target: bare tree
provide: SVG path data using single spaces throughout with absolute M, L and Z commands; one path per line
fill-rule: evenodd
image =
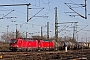
M 25 35 L 21 33 L 19 32 L 21 31 L 17 31 L 17 38 L 25 38 Z
M 12 32 L 8 32 L 8 35 L 7 33 L 3 33 L 3 35 L 1 35 L 1 39 L 4 40 L 6 41 L 4 42 L 11 42 L 9 41 L 13 38 L 16 38 L 16 34 Z M 25 35 L 20 33 L 20 31 L 18 31 L 18 38 L 25 38 Z
M 3 33 L 5 34 L 1 35 L 1 39 L 4 40 L 6 41 L 4 42 L 9 42 L 12 37 L 13 39 L 14 35 L 14 34 L 10 32 L 9 32 L 7 36 L 7 33 Z
M 64 41 L 76 42 L 76 39 L 71 38 L 73 37 L 65 36 L 64 39 Z

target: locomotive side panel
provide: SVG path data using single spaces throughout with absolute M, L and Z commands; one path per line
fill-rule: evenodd
M 45 50 L 49 50 L 54 49 L 54 42 L 51 40 L 52 41 L 48 40 L 40 40 L 40 49 Z
M 38 46 L 38 41 L 36 40 L 30 40 L 29 42 L 28 40 L 27 47 L 30 48 L 37 48 Z

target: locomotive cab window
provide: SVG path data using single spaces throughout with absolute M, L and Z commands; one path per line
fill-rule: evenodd
M 17 43 L 17 40 L 14 39 L 9 42 L 11 43 Z

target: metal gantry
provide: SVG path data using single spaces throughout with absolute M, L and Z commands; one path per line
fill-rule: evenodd
M 28 21 L 28 17 L 29 9 L 29 5 L 32 5 L 30 3 L 28 4 L 12 4 L 0 5 L 1 6 L 21 6 L 26 5 L 27 7 L 27 23 Z
M 56 23 L 59 24 L 63 24 L 74 23 L 73 30 L 73 41 L 75 38 L 75 33 L 77 33 L 77 23 L 79 22 L 65 22 L 61 23 Z
M 87 19 L 87 5 L 86 1 L 88 0 L 85 0 L 85 3 L 83 4 L 77 4 L 69 3 L 65 3 L 69 8 L 69 9 L 73 11 L 74 12 L 64 12 L 67 13 L 76 13 L 78 15 L 68 15 L 71 16 L 75 16 L 73 17 L 78 16 L 79 16 L 83 18 Z M 84 16 L 79 13 L 73 9 L 73 6 L 72 8 L 70 4 L 82 6 L 80 7 L 84 7 L 85 11 L 85 15 Z

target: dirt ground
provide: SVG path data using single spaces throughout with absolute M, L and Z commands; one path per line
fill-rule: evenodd
M 8 43 L 4 43 L 0 42 L 0 60 L 90 60 L 90 49 L 86 49 L 76 50 L 68 50 L 67 52 L 63 51 L 45 51 L 31 52 L 33 51 L 27 52 L 10 52 L 9 48 L 9 44 Z
M 0 52 L 0 59 L 5 60 L 90 60 L 90 49 L 85 49 L 81 50 L 69 50 L 68 52 L 62 51 L 46 51 L 32 52 L 9 52 L 11 51 L 4 52 Z

